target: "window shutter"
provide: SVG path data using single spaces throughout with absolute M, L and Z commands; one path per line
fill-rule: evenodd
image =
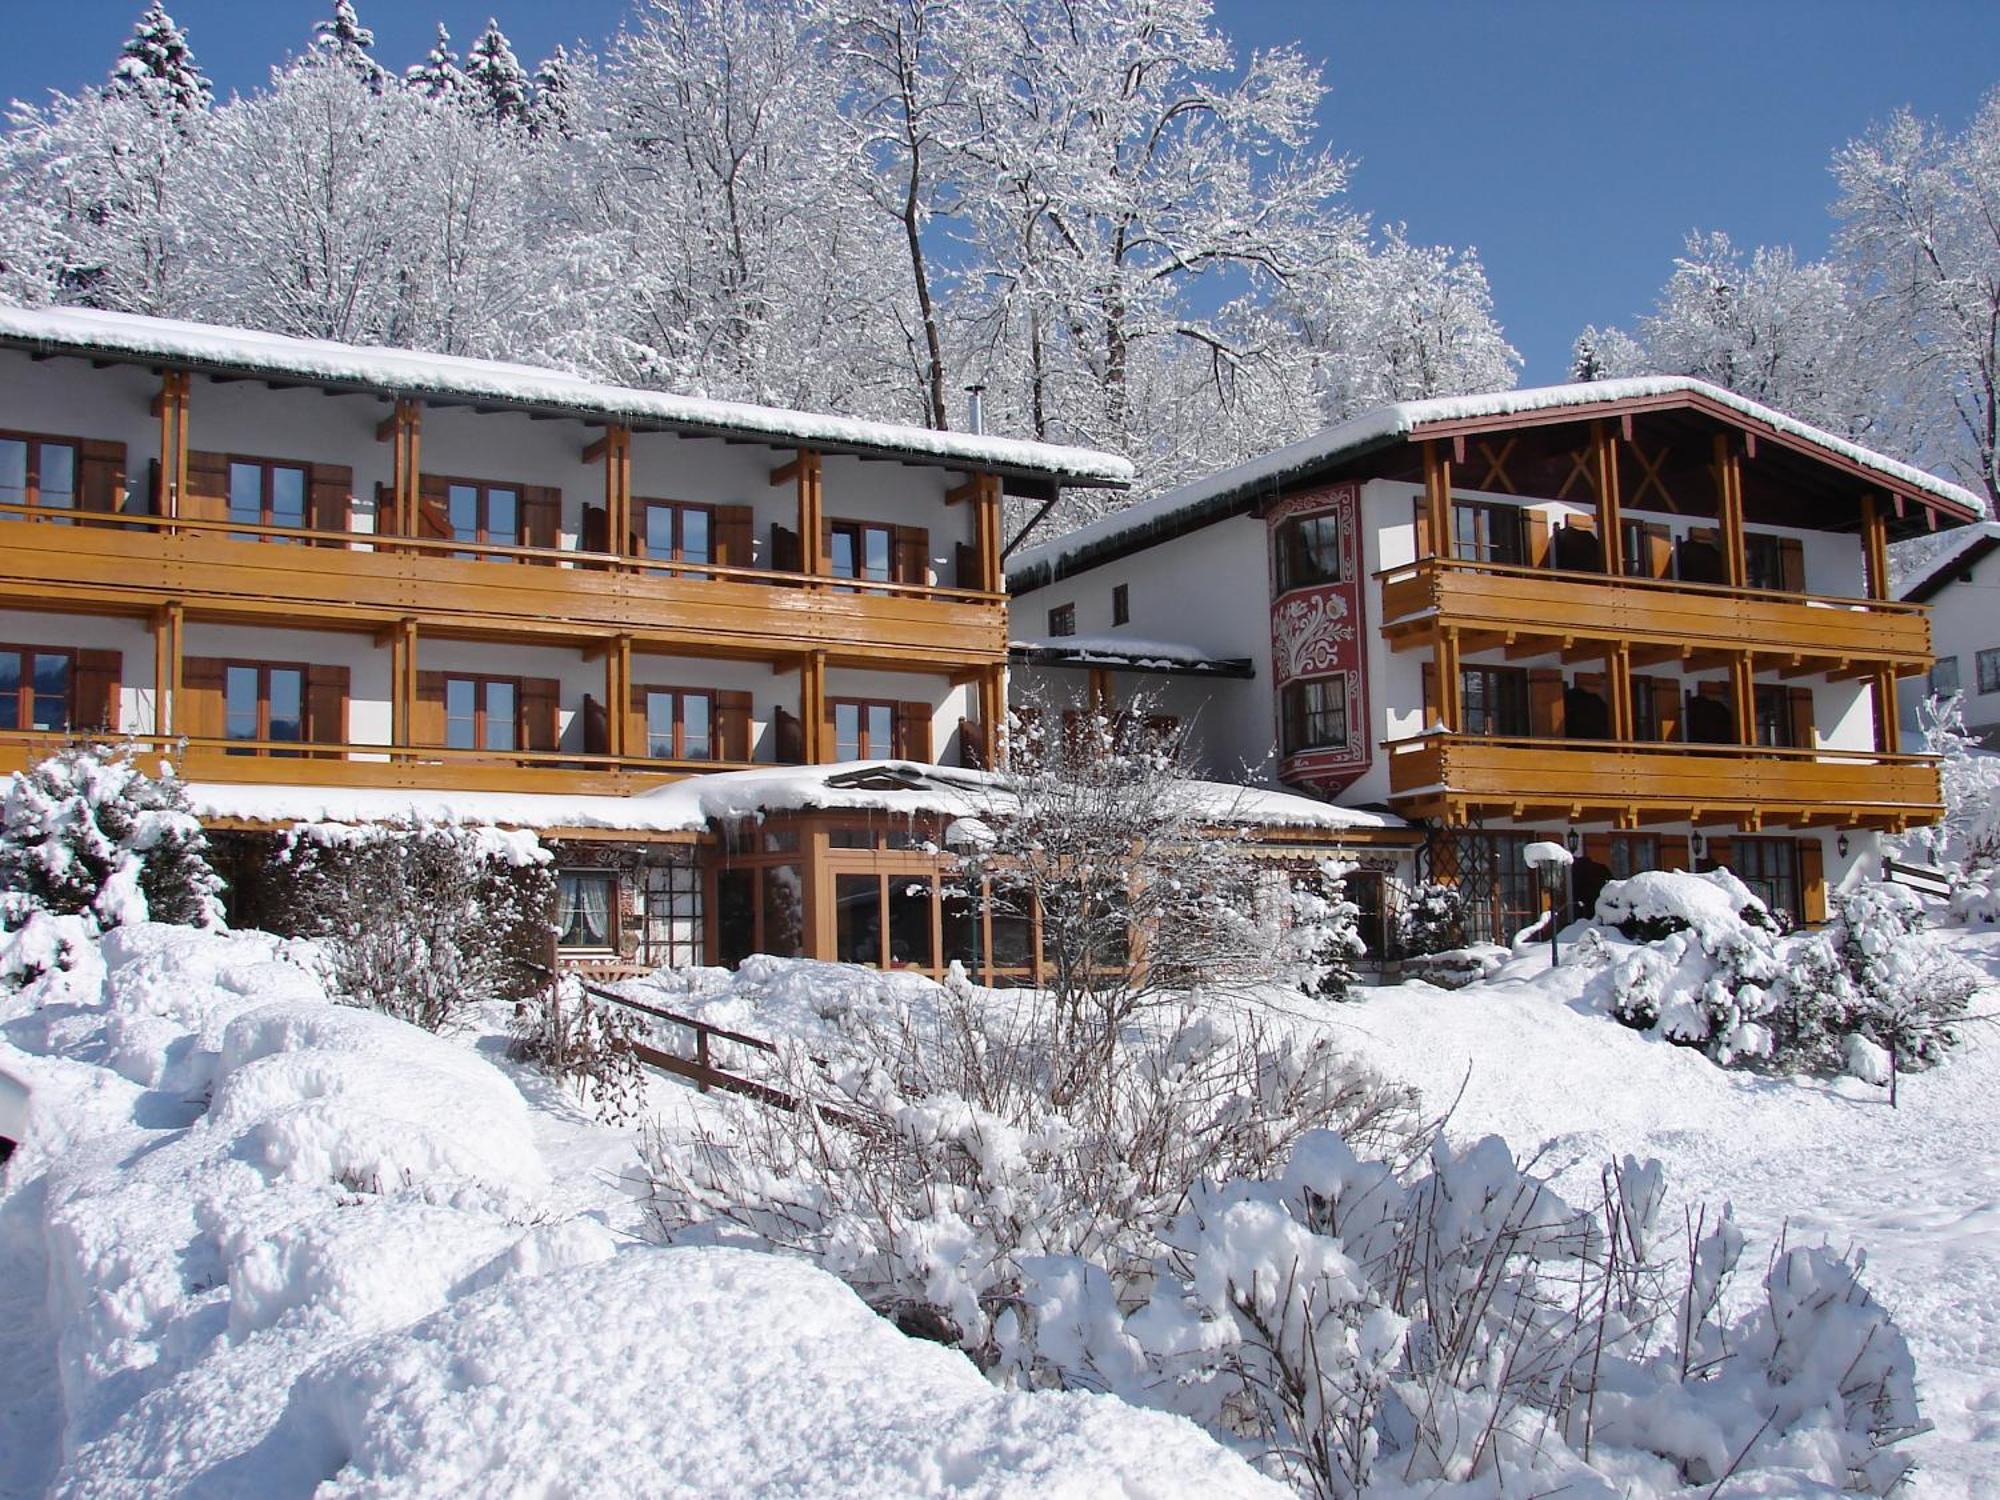
M 1565 733 L 1566 721 L 1563 678 L 1560 669 L 1536 669 L 1529 672 L 1530 719 L 1531 734 L 1540 738 L 1561 738 Z
M 1823 924 L 1828 916 L 1828 898 L 1821 841 L 1813 836 L 1797 840 L 1797 847 L 1802 914 L 1806 923 Z
M 1668 742 L 1679 741 L 1683 733 L 1681 719 L 1681 696 L 1677 683 L 1672 678 L 1660 677 L 1651 680 L 1649 686 L 1653 694 L 1654 712 L 1660 740 Z
M 1646 575 L 1656 579 L 1666 579 L 1672 576 L 1672 545 L 1671 530 L 1667 525 L 1658 523 L 1646 523 L 1643 529 L 1646 554 Z
M 561 489 L 546 486 L 524 485 L 521 489 L 522 500 L 521 515 L 522 532 L 519 540 L 523 545 L 552 549 L 560 547 Z
M 581 550 L 588 552 L 605 552 L 609 550 L 609 536 L 607 512 L 603 506 L 586 504 L 582 509 L 579 545 Z
M 803 721 L 780 705 L 775 711 L 776 760 L 781 764 L 794 765 L 804 763 Z
M 894 529 L 894 577 L 897 582 L 916 585 L 928 585 L 931 581 L 929 566 L 929 536 L 926 528 L 897 525 Z
M 1415 556 L 1420 559 L 1434 556 L 1433 544 L 1430 532 L 1429 515 L 1425 497 L 1420 494 L 1413 498 L 1413 518 L 1415 537 Z
M 1726 836 L 1707 839 L 1707 849 L 1704 868 L 1731 867 L 1733 856 L 1732 840 Z
M 416 675 L 416 690 L 410 735 L 412 745 L 427 747 L 443 747 L 446 736 L 446 673 L 420 670 Z
M 823 760 L 829 760 L 838 755 L 838 741 L 836 719 L 836 701 L 827 697 L 823 702 L 820 752 Z
M 897 704 L 895 732 L 895 754 L 897 758 L 928 763 L 933 759 L 932 732 L 933 711 L 931 703 L 920 701 L 905 701 Z
M 1608 868 L 1611 862 L 1612 850 L 1611 837 L 1609 833 L 1586 833 L 1583 837 L 1583 858 Z
M 584 728 L 583 737 L 583 750 L 585 754 L 600 755 L 609 754 L 609 717 L 606 705 L 587 693 L 583 701 Z
M 533 751 L 552 751 L 558 749 L 560 736 L 560 683 L 555 679 L 527 678 L 522 680 L 520 708 L 522 719 L 521 742 L 526 749 Z
M 833 527 L 831 519 L 823 519 L 821 526 L 820 549 L 820 567 L 823 572 L 830 566 L 833 550 Z M 858 555 L 861 549 L 857 545 L 857 572 L 861 571 L 861 557 Z M 891 567 L 894 572 L 893 546 Z
M 180 515 L 192 519 L 226 521 L 228 517 L 229 462 L 226 455 L 208 452 L 190 451 L 187 456 L 188 471 L 187 492 L 181 498 Z
M 749 691 L 727 690 L 714 694 L 720 759 L 734 762 L 750 762 L 753 756 L 752 733 L 752 700 Z
M 1689 846 L 1686 836 L 1673 835 L 1662 837 L 1659 842 L 1659 868 L 1663 871 L 1685 871 L 1689 869 Z
M 77 652 L 74 686 L 74 727 L 84 730 L 116 730 L 119 726 L 121 652 L 114 650 L 84 649 Z
M 423 474 L 420 479 L 417 533 L 418 537 L 450 539 L 453 534 L 449 516 L 447 486 L 442 478 Z
M 309 742 L 338 744 L 348 742 L 347 712 L 349 699 L 349 668 L 336 665 L 313 665 L 306 669 L 306 694 L 304 736 Z
M 1525 512 L 1526 536 L 1526 560 L 1531 567 L 1545 568 L 1550 565 L 1551 538 L 1549 517 L 1542 510 L 1530 509 Z
M 1803 549 L 1802 541 L 1795 538 L 1781 538 L 1777 540 L 1780 568 L 1780 586 L 1785 592 L 1804 593 L 1806 588 Z
M 719 565 L 738 568 L 749 568 L 753 566 L 754 519 L 752 509 L 742 505 L 717 506 L 713 512 L 714 542 L 714 561 Z
M 193 738 L 221 738 L 226 731 L 225 699 L 226 663 L 220 658 L 186 657 L 182 664 L 180 696 L 174 710 L 174 726 L 177 733 Z
M 650 685 L 634 683 L 631 687 L 626 707 L 625 751 L 628 756 L 648 756 L 650 752 L 650 730 L 648 712 L 648 694 L 654 690 Z M 591 701 L 586 698 L 586 709 Z
M 1815 747 L 1814 696 L 1811 688 L 1791 688 L 1787 690 L 1790 735 L 1790 745 L 1795 748 L 1810 749 Z
M 80 506 L 85 510 L 110 513 L 124 509 L 126 501 L 126 449 L 123 443 L 87 438 L 80 443 Z
M 312 464 L 309 469 L 310 503 L 308 525 L 320 531 L 346 532 L 351 530 L 353 475 L 351 467 L 343 465 Z
M 955 562 L 954 585 L 962 589 L 974 589 L 980 587 L 981 577 L 979 550 L 974 544 L 960 542 L 955 545 Z
M 798 533 L 777 523 L 773 523 L 771 529 L 771 566 L 775 571 L 798 572 L 802 567 L 802 557 Z
M 989 769 L 987 742 L 984 723 L 961 716 L 959 723 L 959 762 L 962 767 L 970 769 Z

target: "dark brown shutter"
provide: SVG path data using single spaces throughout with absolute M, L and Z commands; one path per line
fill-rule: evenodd
M 181 691 L 174 712 L 175 733 L 193 738 L 222 738 L 226 728 L 225 705 L 226 661 L 214 658 L 188 657 L 182 662 Z
M 120 680 L 123 653 L 115 650 L 84 649 L 77 652 L 74 685 L 74 727 L 83 730 L 118 730 L 119 724 Z
M 229 463 L 227 455 L 208 452 L 190 451 L 187 455 L 187 485 L 179 509 L 180 515 L 191 519 L 228 521 Z
M 959 757 L 961 766 L 970 769 L 989 769 L 987 739 L 984 724 L 980 721 L 962 717 L 959 721 Z
M 552 751 L 558 748 L 560 733 L 560 683 L 555 679 L 525 678 L 521 685 L 522 744 L 525 749 L 539 751 Z
M 805 755 L 803 721 L 780 705 L 775 711 L 775 751 L 777 761 L 782 764 L 795 765 L 803 763 Z
M 802 556 L 798 533 L 777 523 L 773 523 L 771 529 L 771 567 L 778 572 L 799 572 L 802 567 Z
M 956 587 L 964 589 L 977 589 L 981 582 L 980 557 L 978 547 L 969 543 L 960 542 L 955 545 L 955 568 L 954 583 Z
M 1660 677 L 1651 679 L 1649 686 L 1653 694 L 1654 712 L 1660 740 L 1666 742 L 1680 741 L 1683 736 L 1681 720 L 1681 694 L 1677 683 L 1673 678 Z
M 1530 707 L 1530 733 L 1540 738 L 1562 738 L 1566 731 L 1566 721 L 1563 678 L 1560 669 L 1535 669 L 1528 672 Z
M 420 670 L 416 675 L 416 691 L 410 735 L 412 745 L 427 747 L 443 747 L 446 736 L 446 673 Z
M 1550 565 L 1551 538 L 1549 517 L 1544 511 L 1530 509 L 1524 513 L 1526 530 L 1526 562 L 1533 567 L 1546 567 Z
M 518 539 L 523 545 L 553 549 L 560 546 L 561 489 L 546 486 L 526 485 L 521 487 L 521 535 Z
M 1802 914 L 1807 923 L 1821 924 L 1827 920 L 1827 890 L 1821 841 L 1814 836 L 1797 840 L 1797 846 Z
M 895 754 L 897 758 L 927 763 L 932 760 L 932 704 L 921 701 L 906 701 L 897 704 L 895 731 Z
M 1779 563 L 1780 586 L 1785 592 L 1805 593 L 1805 575 L 1803 545 L 1799 539 L 1789 538 L 1779 538 L 1777 544 Z
M 1612 855 L 1611 835 L 1607 833 L 1586 833 L 1583 837 L 1583 855 L 1585 859 L 1609 868 Z
M 893 578 L 901 584 L 926 585 L 930 582 L 929 569 L 929 536 L 926 528 L 897 525 L 893 530 Z
M 337 665 L 307 666 L 304 738 L 313 743 L 337 744 L 348 742 L 349 668 Z
M 579 545 L 581 550 L 588 552 L 605 552 L 609 550 L 609 536 L 607 512 L 603 505 L 587 505 L 582 508 Z
M 1659 868 L 1663 871 L 1685 871 L 1690 868 L 1688 839 L 1684 836 L 1670 835 L 1661 837 L 1659 844 Z
M 752 758 L 752 697 L 748 691 L 726 690 L 715 693 L 715 713 L 721 760 L 748 763 Z
M 1808 749 L 1814 748 L 1814 696 L 1811 688 L 1789 688 L 1787 693 L 1790 736 L 1789 743 L 1793 748 Z
M 108 513 L 123 510 L 126 498 L 125 447 L 123 443 L 87 438 L 80 443 L 80 505 L 83 510 Z
M 447 483 L 442 477 L 422 474 L 419 487 L 420 497 L 417 531 L 418 537 L 450 539 L 453 534 L 449 513 Z
M 1413 519 L 1415 535 L 1415 556 L 1420 559 L 1434 556 L 1431 535 L 1429 509 L 1424 495 L 1420 494 L 1413 498 Z
M 609 754 L 609 718 L 606 705 L 587 693 L 583 702 L 584 727 L 583 740 L 584 753 L 592 755 Z
M 307 524 L 318 531 L 346 532 L 351 530 L 353 475 L 351 467 L 343 465 L 314 464 L 309 467 L 310 500 Z
M 713 511 L 714 561 L 719 565 L 738 568 L 753 567 L 754 517 L 750 507 L 738 505 L 717 506 Z

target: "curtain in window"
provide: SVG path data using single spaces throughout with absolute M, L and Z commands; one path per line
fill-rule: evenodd
M 598 874 L 563 874 L 559 878 L 562 905 L 560 945 L 564 947 L 606 948 L 611 946 L 612 936 L 610 906 L 612 877 Z

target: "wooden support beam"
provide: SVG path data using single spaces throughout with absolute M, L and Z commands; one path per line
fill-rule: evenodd
M 1093 713 L 1108 714 L 1113 706 L 1114 698 L 1112 675 L 1109 669 L 1101 667 L 1091 667 L 1088 674 L 1088 695 L 1090 708 Z
M 609 430 L 604 434 L 587 444 L 581 451 L 581 462 L 587 465 L 594 464 L 604 457 L 609 449 Z
M 1876 495 L 1869 493 L 1863 495 L 1861 502 L 1862 534 L 1867 593 L 1870 599 L 1885 600 L 1890 597 L 1886 526 Z
M 1623 545 L 1621 500 L 1616 441 L 1609 425 L 1601 421 L 1593 424 L 1592 435 L 1594 480 L 1597 502 L 1599 538 L 1604 570 L 1608 575 L 1617 576 L 1623 573 L 1622 553 Z
M 1002 480 L 998 475 L 984 474 L 976 477 L 978 489 L 974 502 L 975 543 L 981 575 L 974 586 L 991 593 L 1004 593 L 1005 585 L 1002 556 L 1003 550 Z
M 808 459 L 813 456 L 809 450 L 802 450 L 795 458 L 769 471 L 769 482 L 772 488 L 796 482 L 800 476 Z
M 604 504 L 606 520 L 606 549 L 623 557 L 632 551 L 633 513 L 630 446 L 631 429 L 622 423 L 606 426 L 602 435 L 583 450 L 583 462 L 605 461 Z
M 164 517 L 178 517 L 186 488 L 188 471 L 189 408 L 191 392 L 191 377 L 186 371 L 166 371 L 161 378 L 161 388 L 152 401 L 150 409 L 159 424 L 158 451 L 161 483 L 160 508 Z
M 1006 668 L 1000 664 L 983 669 L 979 691 L 979 718 L 985 730 L 988 769 L 1003 769 L 1006 763 L 1007 734 Z
M 605 643 L 606 751 L 615 757 L 644 752 L 645 746 L 633 748 L 626 743 L 632 696 L 632 638 L 628 635 L 620 635 Z
M 1629 643 L 1616 642 L 1606 654 L 1607 685 L 1611 700 L 1612 738 L 1629 743 L 1634 737 L 1634 720 Z
M 1450 521 L 1451 463 L 1438 441 L 1425 443 L 1423 455 L 1426 511 L 1430 536 L 1430 556 L 1450 556 Z
M 154 734 L 169 735 L 174 734 L 174 720 L 182 683 L 184 652 L 184 607 L 175 600 L 155 610 L 149 621 L 155 644 L 154 698 L 152 728 Z
M 1899 753 L 1900 747 L 1900 735 L 1896 689 L 1896 675 L 1893 668 L 1883 667 L 1876 674 L 1871 690 L 1872 706 L 1875 717 L 1876 745 L 1878 750 L 1887 754 Z
M 413 731 L 417 694 L 418 664 L 418 628 L 415 619 L 406 619 L 398 623 L 392 645 L 391 743 L 397 746 L 414 745 Z
M 1713 445 L 1725 580 L 1730 587 L 1745 587 L 1748 580 L 1743 521 L 1740 456 L 1729 434 L 1716 434 Z
M 377 533 L 406 536 L 417 535 L 421 498 L 421 404 L 413 400 L 398 398 L 391 413 L 377 428 L 377 440 L 392 442 L 392 472 L 390 488 L 390 512 L 386 517 L 378 513 L 375 524 Z
M 1740 745 L 1755 744 L 1756 732 L 1754 692 L 1754 675 L 1751 655 L 1747 652 L 1735 654 L 1730 663 L 1730 682 L 1736 741 Z
M 954 505 L 978 498 L 982 476 L 974 475 L 965 481 L 946 490 L 944 497 L 946 505 Z
M 804 761 L 808 764 L 823 764 L 831 760 L 837 747 L 827 742 L 825 677 L 826 671 L 826 652 L 816 650 L 803 653 L 799 660 L 800 687 L 799 700 Z
M 1458 631 L 1448 627 L 1439 632 L 1434 655 L 1434 667 L 1437 702 L 1441 727 L 1448 732 L 1458 732 L 1461 725 L 1459 668 L 1460 660 Z

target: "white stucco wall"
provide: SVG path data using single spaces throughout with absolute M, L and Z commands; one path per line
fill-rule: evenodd
M 1992 745 L 2000 745 L 2000 692 L 1980 693 L 1976 658 L 1980 651 L 2000 648 L 2000 553 L 1990 553 L 1960 571 L 1929 601 L 1934 655 L 1940 661 L 1956 657 L 1966 726 Z M 1902 679 L 1898 690 L 1903 730 L 1908 748 L 1916 748 L 1920 728 L 1916 710 L 1931 690 L 1926 676 Z

